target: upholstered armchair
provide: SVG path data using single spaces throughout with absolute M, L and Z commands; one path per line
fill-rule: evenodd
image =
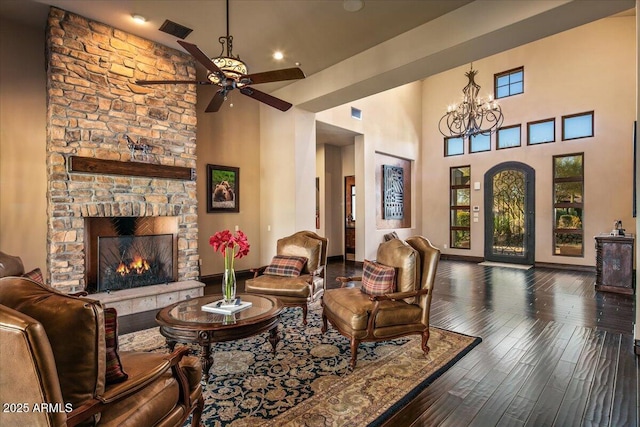
M 99 301 L 67 295 L 25 277 L 3 277 L 0 282 L 0 401 L 9 407 L 1 416 L 3 426 L 141 426 L 182 426 L 192 412 L 192 426 L 199 425 L 204 403 L 201 383 L 202 369 L 198 357 L 186 356 L 188 350 L 183 347 L 170 354 L 147 352 L 118 352 L 114 340 L 117 328 L 106 328 L 105 324 L 114 312 L 103 308 Z
M 375 263 L 365 262 L 362 277 L 337 278 L 343 283 L 341 288 L 327 290 L 323 296 L 322 333 L 327 331 L 329 322 L 342 334 L 350 339 L 351 356 L 350 365 L 351 369 L 355 369 L 359 343 L 363 341 L 379 341 L 388 340 L 412 334 L 422 335 L 422 349 L 426 356 L 429 351 L 429 314 L 433 288 L 440 252 L 424 237 L 416 236 L 408 239 L 404 242 L 398 239 L 392 239 L 381 244 L 378 249 Z M 349 282 L 372 282 L 366 291 L 359 287 L 344 287 Z
M 275 296 L 286 306 L 301 307 L 303 311 L 303 324 L 307 325 L 308 304 L 316 300 L 322 296 L 325 290 L 325 271 L 327 259 L 327 239 L 311 231 L 300 231 L 290 236 L 282 238 L 277 241 L 276 255 L 269 266 L 264 266 L 253 270 L 255 278 L 249 279 L 245 282 L 245 292 Z M 293 267 L 297 260 L 297 267 Z

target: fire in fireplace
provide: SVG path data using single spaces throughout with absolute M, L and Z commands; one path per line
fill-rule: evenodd
M 105 292 L 164 283 L 173 281 L 173 234 L 158 234 L 154 235 L 98 236 L 98 257 L 97 292 Z

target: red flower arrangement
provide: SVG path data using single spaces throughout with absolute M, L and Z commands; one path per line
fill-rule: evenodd
M 234 259 L 244 257 L 249 253 L 250 247 L 247 237 L 242 231 L 238 230 L 234 235 L 228 230 L 224 230 L 215 233 L 214 235 L 210 237 L 209 242 L 215 252 L 219 252 L 223 255 L 225 262 L 225 269 L 233 269 Z
M 236 282 L 234 268 L 234 259 L 243 257 L 249 253 L 250 246 L 246 235 L 240 230 L 236 231 L 235 235 L 228 230 L 224 230 L 216 233 L 210 237 L 209 242 L 215 252 L 220 252 L 224 258 L 224 270 L 222 291 L 225 303 L 231 303 L 235 300 L 236 290 Z

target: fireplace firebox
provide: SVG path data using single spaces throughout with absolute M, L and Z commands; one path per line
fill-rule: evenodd
M 175 217 L 86 217 L 85 228 L 86 274 L 87 292 L 92 293 L 106 292 L 174 282 L 177 275 L 177 221 Z
M 98 237 L 98 265 L 97 292 L 103 292 L 166 283 L 173 281 L 173 237 L 170 233 L 161 235 Z

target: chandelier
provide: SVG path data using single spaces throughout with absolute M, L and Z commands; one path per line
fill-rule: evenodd
M 439 130 L 446 137 L 455 138 L 462 137 L 466 137 L 479 134 L 484 135 L 492 135 L 502 125 L 504 118 L 500 107 L 491 95 L 487 100 L 478 97 L 480 86 L 473 80 L 478 71 L 474 70 L 471 63 L 471 70 L 465 74 L 469 79 L 468 83 L 462 91 L 464 95 L 463 100 L 459 105 L 449 105 L 447 113 L 439 120 Z

